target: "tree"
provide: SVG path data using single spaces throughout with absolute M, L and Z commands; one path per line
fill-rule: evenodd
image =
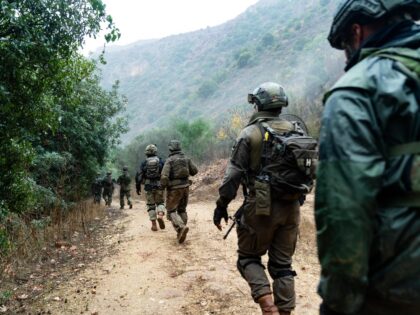
M 5 171 L 0 172 L 0 212 L 14 211 L 21 212 L 34 205 L 33 182 L 30 175 L 30 169 L 36 155 L 34 144 L 49 134 L 54 134 L 60 127 L 60 102 L 72 93 L 76 87 L 95 66 L 81 63 L 76 51 L 84 42 L 85 36 L 95 36 L 101 28 L 101 23 L 107 23 L 108 32 L 106 40 L 116 40 L 119 34 L 113 23 L 112 18 L 105 13 L 105 6 L 101 0 L 45 0 L 41 1 L 23 0 L 0 0 L 0 116 L 0 168 Z

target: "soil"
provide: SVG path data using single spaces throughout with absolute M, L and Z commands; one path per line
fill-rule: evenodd
M 226 241 L 222 239 L 224 233 L 219 232 L 212 223 L 213 201 L 193 201 L 188 208 L 190 230 L 184 244 L 177 244 L 176 234 L 170 222 L 166 221 L 166 229 L 155 232 L 151 231 L 144 201 L 135 199 L 133 209 L 122 210 L 123 214 L 114 223 L 114 229 L 120 234 L 109 234 L 104 236 L 105 242 L 96 250 L 105 252 L 110 248 L 114 249 L 107 256 L 77 273 L 30 307 L 25 310 L 33 314 L 135 314 L 149 315 L 160 314 L 260 314 L 259 307 L 251 300 L 249 288 L 236 269 L 236 232 L 232 232 Z M 315 235 L 312 210 L 313 202 L 312 195 L 302 208 L 302 216 L 300 237 L 294 261 L 294 267 L 298 274 L 296 278 L 297 307 L 294 313 L 305 315 L 318 314 L 319 299 L 316 293 L 316 288 L 319 272 L 319 267 L 316 256 Z M 241 204 L 238 200 L 229 207 L 231 212 Z
M 114 202 L 111 207 L 95 208 L 92 223 L 83 229 L 89 233 L 75 233 L 67 242 L 61 243 L 56 241 L 47 248 L 43 260 L 31 268 L 27 267 L 24 284 L 17 281 L 19 272 L 12 276 L 13 281 L 6 282 L 0 278 L 0 285 L 13 294 L 5 305 L 0 305 L 0 314 L 81 314 L 100 315 L 104 314 L 143 315 L 178 314 L 189 315 L 232 314 L 249 315 L 261 313 L 258 306 L 252 301 L 249 288 L 236 269 L 236 234 L 234 229 L 227 239 L 223 240 L 227 225 L 222 233 L 213 226 L 212 218 L 217 192 L 227 161 L 221 160 L 201 168 L 192 185 L 188 210 L 190 231 L 184 244 L 178 244 L 175 232 L 170 222 L 165 220 L 167 229 L 152 232 L 143 195 L 139 199 L 135 195 L 133 209 L 119 210 L 118 199 L 114 197 Z M 316 255 L 315 229 L 313 215 L 313 195 L 307 195 L 307 201 L 301 209 L 300 233 L 293 265 L 298 275 L 295 279 L 297 306 L 292 315 L 318 315 L 319 298 L 316 293 L 320 267 Z M 231 215 L 240 206 L 242 198 L 238 197 L 228 208 Z M 267 258 L 263 256 L 263 262 L 267 263 Z

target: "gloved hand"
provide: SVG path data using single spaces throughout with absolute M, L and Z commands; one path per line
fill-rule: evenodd
M 221 221 L 223 218 L 227 224 L 228 220 L 228 216 L 227 209 L 228 208 L 217 205 L 214 211 L 213 221 L 216 226 L 220 231 L 222 230 Z

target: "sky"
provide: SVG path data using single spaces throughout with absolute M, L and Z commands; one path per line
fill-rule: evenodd
M 120 45 L 125 45 L 140 40 L 162 38 L 171 35 L 189 32 L 221 24 L 229 20 L 234 18 L 246 10 L 250 6 L 259 1 L 257 0 L 102 0 L 106 5 L 106 12 L 112 16 L 116 25 L 120 29 L 121 35 L 121 39 L 115 44 Z M 93 51 L 97 48 L 103 47 L 104 41 L 102 34 L 96 40 L 88 39 L 83 50 L 86 53 Z

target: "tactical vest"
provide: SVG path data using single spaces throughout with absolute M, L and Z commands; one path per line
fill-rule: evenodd
M 146 160 L 146 165 L 145 167 L 146 171 L 145 173 L 146 179 L 154 180 L 158 180 L 160 177 L 160 161 L 159 157 L 155 156 L 151 156 L 153 157 L 148 157 Z
M 387 160 L 405 155 L 413 155 L 413 160 L 410 175 L 410 191 L 405 194 L 384 197 L 379 201 L 389 206 L 402 207 L 420 207 L 420 141 L 413 142 L 402 144 L 388 148 Z M 415 93 L 418 105 L 420 105 L 420 49 L 415 50 L 409 48 L 405 48 L 393 47 L 395 48 L 377 49 L 365 49 L 366 58 L 370 58 L 374 57 L 390 59 L 397 62 L 395 64 L 395 69 L 405 75 L 412 84 L 414 93 Z M 364 81 L 354 82 L 349 79 L 339 80 L 332 90 L 327 93 L 324 102 L 326 101 L 333 91 L 341 88 L 356 87 L 364 87 Z
M 170 161 L 171 170 L 169 179 L 172 181 L 175 180 L 187 180 L 189 176 L 189 172 L 188 159 L 183 156 L 180 156 Z

